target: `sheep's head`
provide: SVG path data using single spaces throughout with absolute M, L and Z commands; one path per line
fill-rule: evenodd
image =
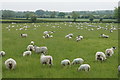
M 115 50 L 117 48 L 115 47 L 111 47 Z
M 13 65 L 11 61 L 10 61 L 8 65 L 9 69 L 12 69 Z

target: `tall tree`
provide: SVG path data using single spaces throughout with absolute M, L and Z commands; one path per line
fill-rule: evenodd
M 57 15 L 61 18 L 64 18 L 65 17 L 65 13 L 63 12 L 61 12 Z
M 79 16 L 79 14 L 77 12 L 73 11 L 71 15 L 72 15 L 72 17 L 74 20 L 75 22 L 76 20 Z

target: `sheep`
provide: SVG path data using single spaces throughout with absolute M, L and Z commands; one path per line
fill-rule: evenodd
M 23 57 L 26 56 L 31 55 L 33 53 L 30 51 L 26 51 L 24 52 L 23 53 Z
M 48 55 L 44 55 L 43 52 L 40 57 L 40 60 L 41 64 L 48 64 L 49 66 L 53 65 L 53 60 L 52 56 Z
M 65 59 L 61 61 L 61 65 L 66 66 L 66 65 L 70 65 L 70 60 L 66 59 Z
M 118 71 L 120 72 L 120 64 L 118 67 Z
M 5 56 L 6 53 L 4 51 L 0 51 L 0 56 Z
M 11 58 L 10 58 L 6 60 L 5 63 L 6 68 L 11 70 L 15 69 L 17 64 L 15 60 Z
M 29 35 L 25 34 L 20 34 L 22 38 L 27 37 Z
M 81 64 L 85 61 L 81 58 L 77 58 L 73 60 L 72 62 L 73 66 L 75 64 Z
M 78 71 L 82 71 L 82 70 L 86 71 L 90 71 L 90 65 L 88 64 L 84 64 L 80 65 L 80 67 L 78 69 Z
M 78 35 L 76 38 L 76 40 L 77 42 L 83 39 L 83 36 Z
M 36 53 L 40 53 L 47 54 L 48 48 L 45 46 L 41 47 L 35 46 L 34 47 Z
M 34 51 L 34 46 L 32 45 L 28 45 L 27 48 L 28 51 Z
M 100 37 L 105 38 L 109 38 L 109 36 L 104 34 L 101 34 Z
M 110 48 L 105 50 L 105 53 L 107 57 L 112 56 L 114 53 L 114 49 L 115 51 L 116 47 L 112 47 Z
M 30 45 L 34 45 L 34 41 L 32 41 L 31 40 Z
M 98 60 L 102 61 L 106 60 L 106 55 L 102 52 L 96 52 L 95 58 L 96 62 Z

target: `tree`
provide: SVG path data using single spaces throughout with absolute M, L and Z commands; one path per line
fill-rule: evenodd
M 120 21 L 120 7 L 116 8 L 115 6 L 114 12 L 114 16 L 117 20 L 118 18 L 119 23 Z
M 36 10 L 35 13 L 37 16 L 43 17 L 45 13 L 45 11 L 43 10 Z
M 65 13 L 63 12 L 61 12 L 57 15 L 61 18 L 64 18 L 65 17 Z
M 37 18 L 37 16 L 36 15 L 32 15 L 31 17 L 31 21 L 34 22 L 36 22 Z
M 101 19 L 98 21 L 102 22 L 103 20 L 103 18 L 99 18 Z
M 5 18 L 11 18 L 15 17 L 15 13 L 16 14 L 14 11 L 8 10 L 2 10 L 2 17 Z
M 74 20 L 75 22 L 76 20 L 79 16 L 79 14 L 77 12 L 73 11 L 72 13 L 72 17 Z
M 50 17 L 53 18 L 55 18 L 56 14 L 56 12 L 54 11 L 52 12 L 51 13 Z
M 27 11 L 26 13 L 25 11 L 25 16 L 27 20 L 33 15 L 34 15 L 34 12 L 31 12 Z
M 91 23 L 94 19 L 94 16 L 93 15 L 89 15 L 89 19 Z

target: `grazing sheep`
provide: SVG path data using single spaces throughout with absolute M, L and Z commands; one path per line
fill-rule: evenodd
M 27 48 L 28 51 L 34 51 L 34 46 L 32 45 L 28 45 Z
M 27 56 L 32 54 L 32 52 L 30 51 L 25 51 L 23 54 L 23 56 Z
M 80 67 L 78 69 L 78 71 L 82 71 L 82 70 L 86 71 L 90 71 L 90 65 L 88 64 L 84 64 L 80 65 Z
M 66 65 L 70 65 L 70 60 L 66 59 L 65 59 L 61 61 L 61 65 L 66 66 Z
M 10 58 L 5 61 L 5 65 L 7 69 L 11 69 L 12 70 L 16 68 L 16 64 L 17 64 L 15 60 L 11 58 Z
M 21 34 L 22 39 L 23 38 L 29 36 L 26 34 Z
M 85 61 L 81 58 L 77 58 L 73 60 L 72 62 L 73 66 L 75 64 L 81 64 Z
M 118 67 L 118 71 L 120 72 L 120 64 Z
M 41 47 L 35 46 L 34 47 L 36 53 L 41 53 L 46 54 L 48 50 L 46 46 Z
M 114 49 L 115 51 L 116 47 L 111 47 L 113 48 L 106 49 L 105 53 L 107 57 L 112 56 L 114 53 Z
M 4 51 L 0 51 L 0 56 L 5 56 L 6 53 Z
M 98 60 L 102 61 L 106 60 L 106 55 L 102 52 L 96 52 L 95 58 L 96 62 Z
M 76 38 L 76 40 L 77 42 L 83 39 L 83 36 L 78 35 Z
M 49 66 L 53 65 L 53 60 L 52 56 L 48 55 L 46 56 L 43 54 L 41 54 L 40 60 L 41 64 L 48 64 Z
M 101 34 L 100 37 L 105 38 L 109 38 L 109 36 L 104 34 Z

